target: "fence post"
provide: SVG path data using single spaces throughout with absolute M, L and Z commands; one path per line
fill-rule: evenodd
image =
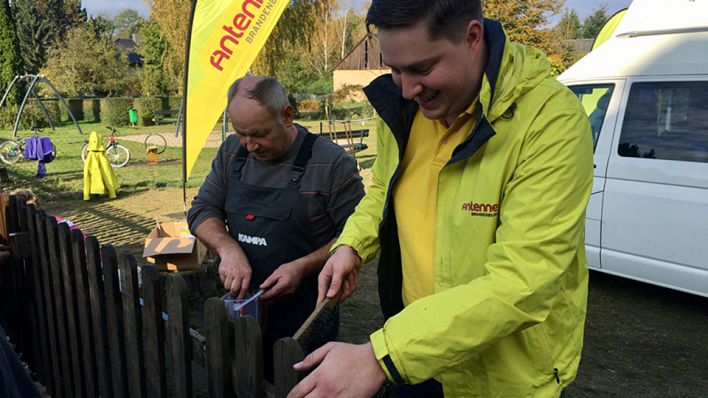
M 66 311 L 68 304 L 65 300 L 62 272 L 61 258 L 58 237 L 58 229 L 56 220 L 51 216 L 47 216 L 46 221 L 47 234 L 48 238 L 49 264 L 52 270 L 53 288 L 53 309 L 56 315 L 60 356 L 60 370 L 61 378 L 58 383 L 63 389 L 65 397 L 74 397 L 77 395 L 72 374 L 72 364 L 70 352 L 70 343 L 68 333 L 68 329 Z
M 52 395 L 62 397 L 61 386 L 61 364 L 59 352 L 58 327 L 56 318 L 54 298 L 55 297 L 52 270 L 49 260 L 49 240 L 47 230 L 47 214 L 43 211 L 38 211 L 35 220 L 36 225 L 40 257 L 40 268 L 42 272 L 42 283 L 44 290 L 43 295 L 44 299 L 43 304 L 47 318 L 47 331 L 49 344 L 49 348 L 51 373 L 47 375 L 47 386 Z
M 82 356 L 80 352 L 78 333 L 79 333 L 76 312 L 75 285 L 74 280 L 76 276 L 75 268 L 72 263 L 73 259 L 71 253 L 69 226 L 65 223 L 58 223 L 57 230 L 61 268 L 63 279 L 64 295 L 66 306 L 66 316 L 70 347 L 70 358 L 72 367 L 74 390 L 77 397 L 81 397 L 86 396 L 84 378 L 82 371 L 81 360 Z
M 98 396 L 96 375 L 95 371 L 96 367 L 95 344 L 90 311 L 90 299 L 87 266 L 87 256 L 84 244 L 84 235 L 78 230 L 70 231 L 71 252 L 74 266 L 72 271 L 75 277 L 77 309 L 79 324 L 80 337 L 81 345 L 82 363 L 85 376 L 85 391 L 87 397 L 94 397 Z M 85 342 L 92 342 L 90 345 Z
M 233 397 L 232 384 L 229 379 L 230 369 L 229 359 L 233 352 L 233 339 L 229 325 L 226 309 L 222 300 L 217 297 L 212 297 L 206 300 L 204 307 L 205 332 L 207 352 L 206 365 L 208 377 L 208 396 L 211 398 L 222 398 Z
M 127 367 L 128 371 L 128 395 L 132 398 L 141 398 L 145 395 L 144 366 L 144 360 L 142 338 L 142 325 L 141 310 L 139 300 L 137 265 L 133 256 L 129 254 L 124 254 L 121 256 L 120 267 L 122 294 L 122 302 L 124 313 L 124 319 Z
M 113 397 L 113 378 L 111 374 L 106 315 L 104 311 L 105 307 L 105 295 L 103 273 L 101 262 L 100 245 L 95 237 L 90 236 L 85 239 L 89 291 L 91 308 L 91 313 L 93 336 L 93 345 L 95 349 L 96 361 L 96 370 L 100 396 L 108 398 Z
M 251 316 L 239 317 L 235 322 L 234 331 L 234 363 L 232 367 L 232 379 L 236 384 L 233 389 L 238 397 L 262 397 L 264 393 L 263 382 L 263 370 L 262 337 L 260 327 L 257 321 Z
M 177 275 L 167 275 L 167 310 L 169 318 L 167 322 L 168 335 L 168 339 L 171 355 L 173 390 L 172 396 L 179 398 L 192 397 L 191 356 L 191 338 L 189 333 L 188 320 L 187 296 L 186 285 L 184 279 Z
M 289 337 L 279 339 L 274 345 L 273 351 L 274 355 L 274 372 L 275 394 L 275 398 L 285 398 L 288 394 L 302 378 L 301 374 L 293 369 L 294 364 L 303 360 L 305 356 L 302 346 L 295 340 Z
M 45 284 L 41 267 L 41 250 L 39 247 L 39 242 L 37 224 L 38 215 L 34 206 L 27 206 L 25 210 L 30 242 L 32 249 L 31 270 L 34 282 L 33 286 L 35 311 L 37 322 L 36 328 L 38 331 L 38 345 L 39 349 L 36 356 L 38 369 L 36 369 L 39 376 L 39 380 L 49 388 L 51 380 L 51 358 L 49 346 L 49 331 L 47 319 L 47 309 L 45 305 L 45 295 L 49 294 L 49 289 Z
M 105 307 L 107 322 L 111 375 L 113 379 L 113 390 L 115 398 L 122 398 L 127 397 L 127 371 L 122 302 L 118 276 L 117 255 L 115 250 L 111 244 L 104 244 L 101 249 L 101 257 L 103 268 L 105 299 Z
M 144 348 L 146 380 L 146 396 L 153 398 L 164 398 L 166 394 L 166 375 L 164 345 L 164 323 L 162 317 L 162 286 L 159 273 L 154 265 L 142 266 L 142 292 L 144 303 L 142 311 Z

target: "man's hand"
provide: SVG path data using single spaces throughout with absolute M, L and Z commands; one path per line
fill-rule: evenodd
M 355 397 L 368 398 L 374 395 L 386 380 L 386 376 L 375 357 L 371 344 L 356 345 L 334 342 L 330 342 L 307 356 L 303 361 L 294 365 L 294 369 L 298 371 L 304 371 L 320 364 L 288 394 L 288 398 L 348 397 L 355 398 Z
M 252 274 L 252 269 L 248 260 L 243 252 L 238 245 L 234 243 L 234 245 L 224 248 L 219 251 L 219 256 L 221 260 L 219 266 L 219 274 L 225 289 L 229 290 L 232 296 L 242 299 L 248 291 L 249 286 Z
M 261 289 L 265 291 L 261 298 L 263 301 L 274 301 L 283 297 L 294 293 L 298 287 L 303 277 L 303 272 L 298 264 L 296 259 L 296 261 L 283 264 L 276 269 L 259 287 Z
M 318 304 L 326 298 L 332 298 L 336 297 L 342 288 L 342 293 L 340 302 L 351 296 L 358 287 L 359 283 L 359 270 L 361 266 L 361 259 L 353 248 L 346 246 L 339 246 L 325 264 L 318 278 Z

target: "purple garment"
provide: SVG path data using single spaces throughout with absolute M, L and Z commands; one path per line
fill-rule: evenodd
M 38 160 L 38 166 L 36 178 L 42 178 L 46 173 L 46 168 L 45 163 L 50 163 L 53 159 L 53 146 L 49 137 L 34 137 L 26 139 L 24 157 L 28 160 Z

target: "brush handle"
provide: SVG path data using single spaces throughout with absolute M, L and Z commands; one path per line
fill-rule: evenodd
M 310 328 L 314 321 L 314 320 L 318 318 L 325 308 L 331 309 L 335 307 L 339 298 L 339 294 L 337 297 L 331 298 L 325 298 L 315 309 L 309 316 L 302 325 L 296 332 L 293 336 L 293 339 L 301 342 L 302 337 L 308 333 Z

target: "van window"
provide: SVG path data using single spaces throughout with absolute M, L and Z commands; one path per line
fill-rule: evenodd
M 618 150 L 619 156 L 699 162 L 708 162 L 708 82 L 645 82 L 632 84 L 625 112 Z
M 590 121 L 593 139 L 593 151 L 595 149 L 604 120 L 608 105 L 614 89 L 614 85 L 594 85 L 572 86 L 569 87 L 579 98 L 588 116 Z

